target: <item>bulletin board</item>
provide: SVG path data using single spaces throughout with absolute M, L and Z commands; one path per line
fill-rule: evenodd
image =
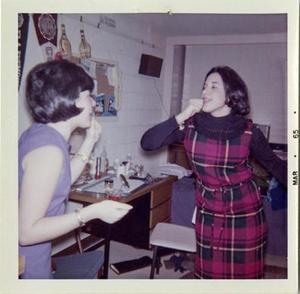
M 93 94 L 95 98 L 96 102 L 95 113 L 97 117 L 104 118 L 117 118 L 121 103 L 121 74 L 117 63 L 115 62 L 91 58 L 87 58 L 83 59 L 78 59 L 80 64 L 90 76 L 94 79 L 95 83 Z

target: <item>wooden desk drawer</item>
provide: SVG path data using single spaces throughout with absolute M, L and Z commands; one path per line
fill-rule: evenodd
M 170 184 L 161 186 L 158 188 L 152 191 L 151 202 L 150 207 L 152 208 L 157 206 L 161 203 L 166 201 L 167 199 L 171 198 L 172 192 L 172 183 Z
M 151 210 L 150 211 L 150 216 L 149 227 L 150 229 L 154 227 L 158 222 L 167 221 L 165 220 L 169 219 L 171 211 L 171 198 L 160 205 Z
M 191 169 L 189 161 L 185 151 L 184 145 L 182 144 L 170 144 L 168 150 L 168 162 L 177 164 L 187 169 Z

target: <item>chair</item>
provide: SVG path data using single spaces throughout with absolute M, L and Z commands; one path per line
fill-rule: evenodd
M 255 123 L 254 124 L 253 123 L 254 127 L 259 128 L 266 138 L 268 142 L 269 141 L 270 133 L 270 125 L 267 125 Z
M 77 228 L 74 232 L 76 241 L 78 248 L 79 253 L 61 256 L 55 257 L 52 258 L 53 278 L 56 279 L 92 279 L 104 277 L 103 274 L 104 256 L 103 252 L 94 250 L 92 251 L 86 251 L 91 248 L 84 249 L 82 245 L 80 236 L 81 230 Z
M 158 248 L 167 248 L 174 249 L 180 251 L 195 253 L 196 251 L 196 238 L 194 229 L 187 227 L 179 225 L 168 223 L 162 223 L 157 224 L 151 234 L 150 239 L 150 244 L 153 248 L 153 258 L 152 262 L 150 275 L 150 279 L 154 279 L 154 271 L 156 267 L 156 273 L 158 274 L 159 270 L 158 253 Z
M 87 252 L 69 255 L 54 258 L 55 268 L 53 275 L 53 279 L 91 279 L 100 278 L 101 274 L 101 269 L 104 262 L 104 257 L 102 251 L 90 251 L 92 252 Z

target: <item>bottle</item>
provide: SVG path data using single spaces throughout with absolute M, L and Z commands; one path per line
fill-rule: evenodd
M 117 172 L 117 177 L 120 177 L 121 173 L 124 177 L 126 172 L 126 167 L 124 163 L 125 162 L 121 163 L 118 167 Z
M 119 165 L 120 165 L 120 160 L 117 158 L 116 158 L 113 163 L 113 167 L 116 173 L 117 173 Z
M 79 45 L 79 48 L 80 58 L 91 58 L 91 47 L 89 43 L 87 41 L 85 37 L 84 31 L 82 28 L 80 31 L 81 41 Z
M 90 174 L 93 178 L 96 172 L 96 161 L 97 155 L 96 157 L 94 150 L 91 154 L 89 161 L 90 165 Z
M 111 194 L 111 193 L 113 190 L 113 179 L 106 179 L 104 182 L 104 189 L 106 194 Z
M 125 172 L 126 176 L 129 176 L 129 172 L 131 168 L 132 164 L 132 157 L 130 153 L 128 153 L 126 159 L 126 170 Z
M 106 171 L 108 167 L 108 162 L 107 155 L 105 147 L 104 146 L 101 154 L 100 157 L 101 161 L 100 159 L 101 163 L 100 170 L 102 173 L 106 172 Z
M 71 58 L 72 54 L 71 48 L 71 44 L 66 34 L 65 25 L 63 24 L 61 24 L 61 37 L 59 43 L 59 49 L 64 59 L 65 58 Z
M 96 164 L 95 175 L 95 179 L 99 179 L 101 178 L 100 165 L 101 161 L 100 157 L 97 157 L 96 160 Z
M 130 153 L 128 153 L 126 159 L 127 163 L 128 161 L 129 167 L 132 165 L 132 157 Z

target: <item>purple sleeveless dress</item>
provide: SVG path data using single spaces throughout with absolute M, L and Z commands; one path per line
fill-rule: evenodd
M 31 151 L 37 148 L 48 145 L 54 145 L 61 149 L 63 153 L 64 159 L 63 167 L 61 171 L 53 197 L 46 212 L 46 216 L 54 216 L 63 214 L 65 210 L 65 204 L 70 190 L 71 180 L 70 160 L 68 152 L 69 148 L 69 145 L 62 135 L 54 129 L 44 124 L 34 123 L 31 127 L 22 134 L 19 140 L 19 192 L 22 183 L 23 175 L 22 162 L 24 157 Z M 23 246 L 19 245 L 19 255 L 25 256 L 25 271 L 21 278 L 26 279 L 52 279 L 51 266 L 51 241 L 41 243 L 28 246 Z

